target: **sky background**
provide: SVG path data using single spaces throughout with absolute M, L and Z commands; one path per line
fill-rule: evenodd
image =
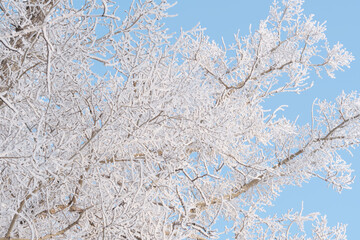
M 311 78 L 315 83 L 313 88 L 299 95 L 293 94 L 282 95 L 273 99 L 265 106 L 273 109 L 279 105 L 289 105 L 284 114 L 293 121 L 299 115 L 298 124 L 306 124 L 311 118 L 311 107 L 315 98 L 333 100 L 344 90 L 347 94 L 353 90 L 360 91 L 360 0 L 306 0 L 304 6 L 305 14 L 315 14 L 315 19 L 321 22 L 327 21 L 327 36 L 330 43 L 334 44 L 340 42 L 354 55 L 356 60 L 352 63 L 351 68 L 341 72 L 336 72 L 336 79 L 331 79 L 324 75 L 323 80 L 312 74 Z M 179 0 L 178 4 L 168 12 L 179 16 L 166 20 L 167 26 L 171 32 L 179 32 L 181 27 L 187 31 L 199 23 L 208 30 L 204 32 L 220 44 L 222 36 L 227 44 L 233 43 L 234 35 L 240 29 L 240 36 L 248 35 L 250 23 L 253 30 L 257 29 L 259 21 L 267 17 L 272 0 L 256 0 L 252 1 L 238 0 L 226 0 L 222 1 L 208 0 Z M 270 207 L 266 210 L 270 215 L 277 213 L 281 214 L 292 208 L 296 211 L 300 210 L 302 202 L 304 203 L 304 213 L 319 212 L 323 215 L 327 215 L 328 225 L 333 226 L 340 222 L 348 224 L 347 233 L 349 239 L 360 239 L 360 150 L 353 150 L 353 157 L 345 153 L 345 158 L 352 166 L 357 176 L 351 190 L 344 190 L 340 195 L 325 183 L 314 179 L 301 187 L 286 187 L 276 201 L 274 207 Z

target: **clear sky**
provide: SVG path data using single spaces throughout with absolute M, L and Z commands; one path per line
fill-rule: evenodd
M 310 77 L 316 82 L 314 87 L 300 95 L 293 94 L 280 96 L 272 100 L 268 107 L 272 108 L 276 105 L 285 104 L 289 106 L 284 114 L 293 121 L 299 115 L 298 123 L 303 124 L 310 121 L 312 103 L 316 97 L 320 99 L 334 100 L 343 90 L 348 93 L 353 90 L 360 92 L 360 0 L 306 0 L 304 6 L 305 14 L 315 14 L 315 18 L 321 22 L 327 21 L 327 36 L 330 43 L 334 44 L 338 42 L 342 43 L 357 58 L 345 72 L 337 72 L 335 80 L 327 77 L 320 79 L 314 75 Z M 267 16 L 272 0 L 256 0 L 252 1 L 238 0 L 226 0 L 222 1 L 210 0 L 179 0 L 178 4 L 169 11 L 173 14 L 177 12 L 178 16 L 167 20 L 169 30 L 179 32 L 181 26 L 186 31 L 199 23 L 207 29 L 205 33 L 219 43 L 223 36 L 226 43 L 232 43 L 234 34 L 239 29 L 241 35 L 247 35 L 250 23 L 255 30 L 259 22 Z M 292 208 L 299 211 L 303 201 L 305 213 L 316 212 L 327 215 L 330 226 L 334 226 L 337 222 L 348 223 L 347 229 L 348 239 L 360 239 L 360 150 L 353 150 L 353 157 L 346 153 L 346 160 L 352 164 L 356 178 L 351 190 L 345 190 L 340 194 L 331 189 L 323 182 L 313 180 L 301 188 L 297 187 L 286 187 L 275 203 L 276 206 L 267 209 L 270 215 L 276 212 L 281 214 Z

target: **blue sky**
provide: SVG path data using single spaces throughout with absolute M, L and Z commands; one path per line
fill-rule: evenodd
M 280 105 L 284 104 L 289 105 L 284 115 L 293 120 L 299 115 L 298 123 L 304 124 L 309 121 L 311 114 L 311 106 L 315 98 L 333 100 L 344 91 L 348 93 L 353 90 L 360 91 L 360 0 L 307 0 L 304 5 L 305 13 L 309 14 L 313 13 L 318 21 L 322 22 L 327 21 L 327 36 L 330 43 L 334 44 L 338 42 L 342 43 L 357 58 L 345 72 L 337 72 L 335 80 L 327 77 L 320 79 L 314 75 L 310 76 L 315 82 L 314 87 L 300 95 L 293 94 L 276 97 L 268 106 Z M 234 34 L 240 29 L 240 35 L 247 35 L 250 23 L 255 30 L 259 22 L 267 16 L 272 0 L 258 0 L 254 1 L 234 0 L 217 1 L 213 0 L 179 0 L 178 4 L 169 11 L 173 14 L 177 12 L 178 16 L 167 20 L 167 26 L 172 31 L 179 32 L 181 26 L 185 30 L 189 30 L 198 23 L 207 29 L 205 33 L 219 43 L 223 36 L 226 43 L 232 43 Z M 316 212 L 327 215 L 330 226 L 339 222 L 348 223 L 347 229 L 348 239 L 360 239 L 360 150 L 354 150 L 352 158 L 349 154 L 345 155 L 348 162 L 351 162 L 357 176 L 351 190 L 344 190 L 340 195 L 322 182 L 314 180 L 300 188 L 296 187 L 286 187 L 276 202 L 276 206 L 267 209 L 269 213 L 283 213 L 292 208 L 299 211 L 303 201 L 305 213 Z

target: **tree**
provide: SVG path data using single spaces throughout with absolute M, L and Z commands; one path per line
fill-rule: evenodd
M 348 67 L 354 57 L 339 44 L 330 47 L 325 35 L 325 25 L 302 13 L 302 0 L 287 0 L 282 3 L 274 2 L 266 19 L 260 22 L 259 29 L 244 37 L 236 36 L 236 45 L 222 46 L 210 41 L 199 26 L 176 35 L 169 33 L 164 26 L 164 18 L 169 17 L 166 11 L 172 5 L 165 0 L 159 1 L 151 0 L 133 1 L 126 11 L 119 10 L 125 5 L 109 0 L 86 0 L 81 3 L 70 0 L 2 0 L 0 4 L 1 15 L 0 60 L 0 239 L 203 239 L 216 238 L 219 234 L 212 226 L 220 219 L 225 219 L 237 239 L 303 239 L 308 232 L 303 228 L 305 222 L 313 221 L 313 239 L 346 239 L 346 225 L 327 227 L 326 218 L 315 213 L 303 216 L 301 212 L 289 212 L 281 216 L 264 217 L 259 213 L 276 198 L 285 185 L 298 185 L 314 177 L 326 181 L 338 191 L 348 188 L 353 180 L 351 167 L 341 157 L 341 151 L 358 146 L 360 139 L 360 95 L 355 92 L 340 95 L 334 103 L 323 101 L 314 102 L 311 124 L 300 126 L 281 115 L 282 106 L 272 112 L 262 107 L 263 103 L 273 96 L 286 92 L 300 93 L 312 86 L 308 79 L 312 71 L 334 77 L 334 71 Z

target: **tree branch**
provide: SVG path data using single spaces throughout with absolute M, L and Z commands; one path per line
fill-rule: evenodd
M 238 197 L 242 194 L 246 192 L 251 188 L 257 185 L 264 179 L 265 175 L 266 174 L 262 174 L 257 177 L 249 182 L 245 184 L 238 190 L 234 192 L 225 195 L 220 198 L 219 196 L 208 201 L 208 205 L 205 201 L 200 202 L 196 204 L 196 207 L 202 210 L 203 210 L 209 205 L 219 204 L 220 203 L 224 200 L 230 200 L 234 199 Z M 329 131 L 327 135 L 324 137 L 309 141 L 302 149 L 292 154 L 288 157 L 279 162 L 279 163 L 271 168 L 275 170 L 281 167 L 282 166 L 287 164 L 295 158 L 303 153 L 310 144 L 316 142 L 328 140 L 329 137 L 334 134 L 337 130 L 341 128 L 348 122 L 355 119 L 360 118 L 360 114 L 357 115 L 351 118 L 345 120 Z
M 17 208 L 17 212 L 13 217 L 9 227 L 5 235 L 5 238 L 9 238 L 10 240 L 10 235 L 12 230 L 13 230 L 15 223 L 19 215 L 19 214 L 22 210 L 24 206 L 26 201 L 34 194 L 38 191 L 39 191 L 42 185 L 41 182 L 38 187 L 35 189 L 22 200 L 18 209 Z M 29 188 L 31 181 L 32 183 L 33 178 L 32 177 L 29 181 L 28 186 Z
M 63 234 L 69 230 L 74 226 L 77 225 L 80 220 L 85 212 L 86 211 L 84 211 L 80 213 L 78 218 L 72 223 L 68 225 L 68 226 L 54 234 L 48 234 L 43 237 L 39 238 L 39 240 L 43 240 L 52 238 Z

